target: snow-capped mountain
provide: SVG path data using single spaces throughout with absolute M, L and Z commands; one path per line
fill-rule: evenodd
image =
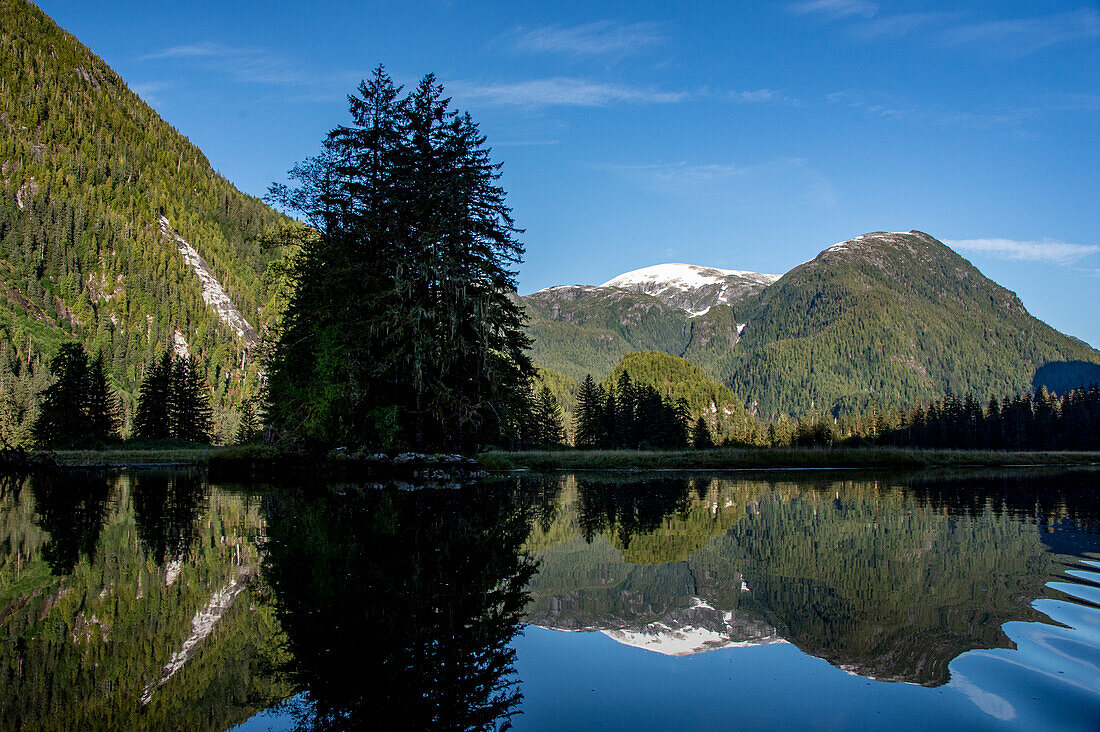
M 548 622 L 549 618 L 537 615 L 531 619 L 535 624 L 548 629 L 575 632 L 601 632 L 618 643 L 669 656 L 685 656 L 725 648 L 747 647 L 786 642 L 773 627 L 754 617 L 735 611 L 720 611 L 701 598 L 693 598 L 691 606 L 673 610 L 657 620 L 641 625 L 618 627 L 585 626 L 577 627 L 572 618 L 556 618 L 557 622 Z
M 774 629 L 762 621 L 735 611 L 721 612 L 700 598 L 695 598 L 692 606 L 671 614 L 663 619 L 639 627 L 601 630 L 605 635 L 622 644 L 665 655 L 682 656 L 725 648 L 747 647 L 786 642 Z
M 725 269 L 680 263 L 666 263 L 626 272 L 602 284 L 601 287 L 627 289 L 649 294 L 686 311 L 692 316 L 701 315 L 717 304 L 732 304 L 756 294 L 779 279 L 782 275 Z

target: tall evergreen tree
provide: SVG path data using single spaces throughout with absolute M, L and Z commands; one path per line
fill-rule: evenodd
M 54 447 L 73 446 L 87 441 L 89 436 L 89 425 L 86 413 L 86 401 L 89 365 L 87 355 L 80 344 L 67 343 L 60 346 L 58 354 L 50 361 L 50 369 L 56 378 L 56 382 L 45 390 L 38 418 L 33 427 L 33 433 L 38 443 Z
M 246 444 L 254 441 L 258 439 L 262 433 L 262 429 L 259 417 L 256 413 L 255 402 L 250 398 L 246 398 L 242 404 L 240 418 L 240 422 L 235 437 L 237 444 Z
M 164 439 L 169 437 L 194 442 L 209 443 L 212 437 L 213 421 L 210 390 L 203 372 L 195 358 L 190 356 L 175 357 L 166 350 L 147 367 L 140 394 L 134 424 L 135 435 L 143 439 Z
M 522 406 L 532 369 L 525 351 L 530 343 L 522 328 L 524 315 L 514 300 L 515 267 L 523 253 L 499 180 L 499 166 L 492 162 L 483 136 L 469 116 L 456 112 L 431 74 L 405 97 L 380 66 L 351 99 L 352 123 L 330 132 L 321 155 L 294 168 L 298 188 L 272 187 L 273 199 L 303 214 L 316 233 L 289 266 L 293 292 L 269 369 L 270 421 L 285 434 L 312 442 L 383 442 L 384 424 L 399 423 L 399 441 L 419 446 L 468 447 L 497 433 Z
M 562 444 L 565 438 L 562 409 L 560 405 L 548 386 L 544 385 L 538 391 L 534 401 L 532 412 L 534 427 L 532 437 L 534 443 L 541 446 L 557 446 Z
M 173 361 L 171 352 L 165 351 L 160 356 L 149 363 L 142 381 L 134 422 L 134 435 L 140 438 L 152 440 L 168 438 L 171 434 L 172 423 L 171 406 L 171 390 L 173 371 Z
M 696 421 L 692 430 L 691 439 L 692 448 L 703 449 L 714 447 L 714 442 L 709 429 L 704 418 L 701 415 Z
M 579 386 L 576 399 L 575 428 L 575 439 L 576 447 L 583 448 L 594 448 L 599 446 L 601 432 L 603 401 L 601 391 L 589 373 Z
M 87 373 L 85 408 L 89 437 L 96 442 L 105 442 L 118 439 L 119 419 L 117 407 L 117 398 L 109 384 L 102 356 L 97 356 L 91 363 Z
M 212 422 L 209 389 L 204 375 L 195 359 L 189 356 L 183 356 L 176 359 L 172 369 L 172 376 L 169 389 L 171 414 L 172 434 L 175 438 L 192 442 L 207 443 L 211 442 Z
M 616 447 L 626 447 L 635 445 L 637 441 L 637 431 L 635 386 L 629 374 L 624 370 L 619 376 L 617 383 L 617 398 L 615 418 L 615 431 L 613 441 Z

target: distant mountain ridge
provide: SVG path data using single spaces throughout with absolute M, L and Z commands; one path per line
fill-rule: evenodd
M 1031 316 L 1015 294 L 983 276 L 973 265 L 929 234 L 912 232 L 872 232 L 833 245 L 781 276 L 684 264 L 663 264 L 624 273 L 599 286 L 557 286 L 526 295 L 536 363 L 578 380 L 590 371 L 599 380 L 630 350 L 657 350 L 683 357 L 702 367 L 708 376 L 727 385 L 762 415 L 801 414 L 814 409 L 838 413 L 869 410 L 873 403 L 902 406 L 948 392 L 975 394 L 979 399 L 1038 388 L 1044 374 L 1059 374 L 1048 386 L 1063 391 L 1072 379 L 1088 378 L 1100 355 L 1087 344 L 1057 331 Z

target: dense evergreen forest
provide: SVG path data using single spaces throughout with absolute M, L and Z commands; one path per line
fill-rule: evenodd
M 905 407 L 884 407 L 874 399 L 865 412 L 836 416 L 813 409 L 800 418 L 765 419 L 749 412 L 728 388 L 706 377 L 700 368 L 683 359 L 656 351 L 628 354 L 600 385 L 589 376 L 573 387 L 564 426 L 572 444 L 581 448 L 702 447 L 713 445 L 775 447 L 885 445 L 899 447 L 1013 450 L 1100 450 L 1100 391 L 1097 387 L 1077 388 L 1058 395 L 1046 389 L 991 398 L 980 404 L 972 395 L 961 398 L 951 394 Z M 555 400 L 565 403 L 558 393 L 569 386 L 565 379 L 539 371 Z
M 42 388 L 42 361 L 53 357 L 62 343 L 79 342 L 103 362 L 113 385 L 122 396 L 122 430 L 129 434 L 137 388 L 148 362 L 178 342 L 208 367 L 218 434 L 232 437 L 241 400 L 257 391 L 257 361 L 248 354 L 254 344 L 236 334 L 204 300 L 198 276 L 184 261 L 175 241 L 160 228 L 160 216 L 200 253 L 234 305 L 258 331 L 270 322 L 278 306 L 270 253 L 260 247 L 262 237 L 289 221 L 259 200 L 242 194 L 214 170 L 199 150 L 157 115 L 100 59 L 26 0 L 1 0 L 0 5 L 0 345 L 0 392 L 3 436 L 9 445 L 27 445 L 37 406 L 27 396 Z
M 693 412 L 684 398 L 675 399 L 651 386 L 633 383 L 624 371 L 617 384 L 606 387 L 586 378 L 577 389 L 573 444 L 577 447 L 608 449 L 641 448 L 675 449 L 690 446 L 701 449 L 719 445 L 749 447 L 830 447 L 876 445 L 933 449 L 1044 450 L 1100 450 L 1100 391 L 1095 387 L 1074 389 L 1060 398 L 1045 390 L 990 399 L 984 407 L 971 396 L 962 399 L 950 394 L 908 410 L 872 408 L 869 414 L 836 418 L 815 412 L 798 419 L 760 420 L 745 414 L 737 419 L 737 435 L 717 440 L 711 426 L 714 408 Z

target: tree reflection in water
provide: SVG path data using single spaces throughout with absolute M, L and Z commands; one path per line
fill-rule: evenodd
M 193 545 L 198 536 L 197 525 L 206 497 L 206 487 L 196 474 L 175 471 L 139 473 L 133 478 L 133 499 L 139 536 L 148 556 L 159 564 L 172 560 L 184 561 L 190 557 Z
M 527 597 L 525 586 L 537 568 L 521 548 L 528 533 L 533 511 L 515 492 L 484 487 L 462 489 L 426 488 L 415 491 L 367 487 L 318 496 L 280 493 L 265 499 L 268 539 L 264 571 L 275 593 L 280 618 L 292 656 L 288 669 L 299 688 L 307 690 L 309 703 L 299 710 L 299 726 L 320 729 L 346 729 L 385 724 L 408 729 L 490 729 L 507 726 L 522 697 L 511 669 L 515 652 L 507 646 L 517 631 Z
M 659 529 L 667 516 L 683 511 L 690 503 L 691 482 L 687 480 L 665 478 L 656 480 L 616 481 L 612 482 L 587 480 L 578 481 L 579 510 L 584 538 L 590 543 L 598 533 L 613 531 L 624 549 L 629 547 L 633 535 L 652 533 Z
M 84 553 L 91 561 L 106 517 L 108 500 L 112 489 L 112 482 L 103 473 L 82 471 L 62 472 L 50 471 L 35 475 L 32 481 L 38 525 L 50 535 L 50 540 L 43 548 L 42 553 L 54 575 L 70 574 Z

